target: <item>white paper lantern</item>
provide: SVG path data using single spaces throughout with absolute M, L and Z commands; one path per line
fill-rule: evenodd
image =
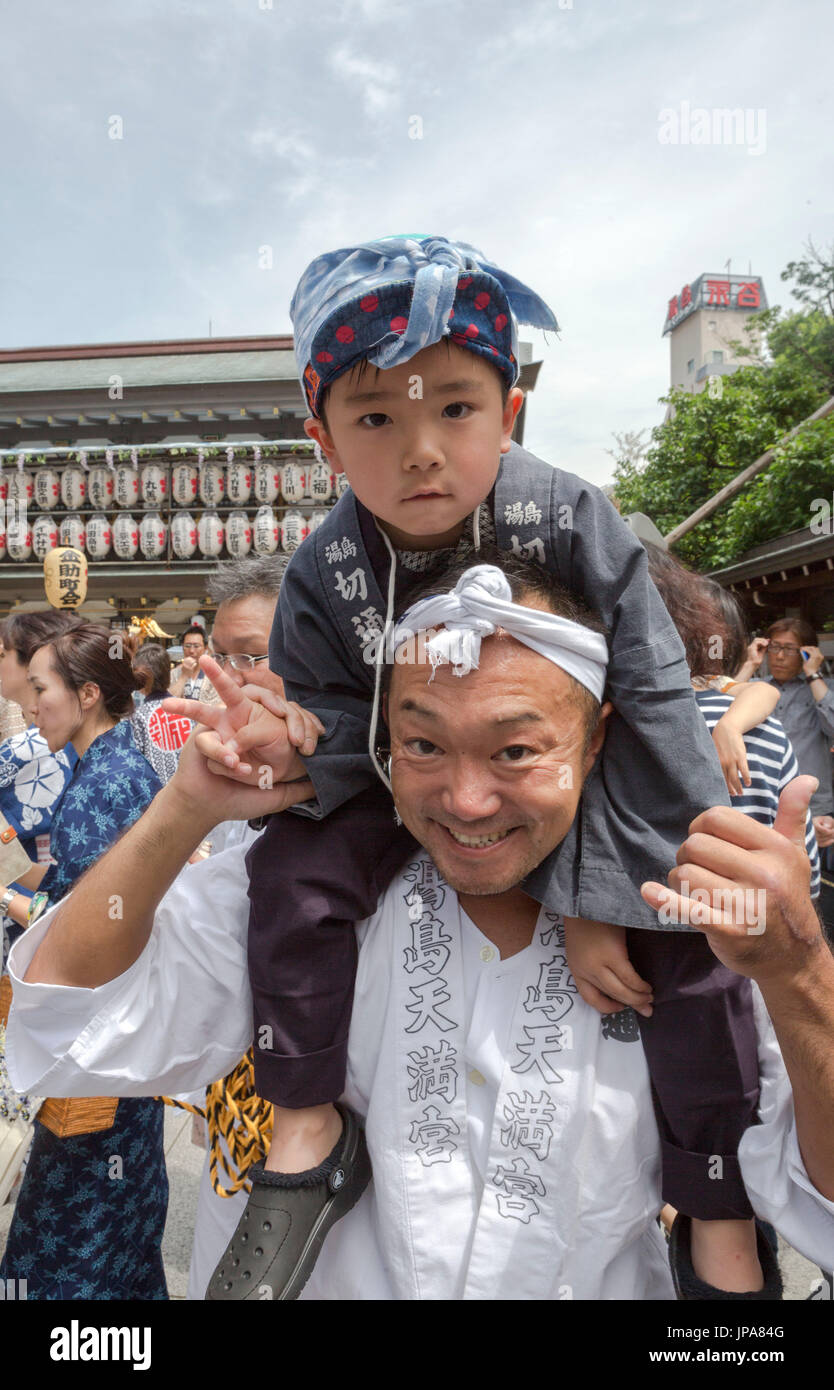
M 312 534 L 326 520 L 328 513 L 324 508 L 311 513 L 307 519 L 308 534 Z
M 107 516 L 101 513 L 96 513 L 88 518 L 86 529 L 86 550 L 89 557 L 95 560 L 102 560 L 108 555 L 112 542 L 112 529 Z
M 237 459 L 227 465 L 226 474 L 226 493 L 229 501 L 237 506 L 250 501 L 252 489 L 252 469 L 251 464 L 242 459 Z
M 222 551 L 224 539 L 224 528 L 220 517 L 215 511 L 205 511 L 200 518 L 197 527 L 199 549 L 205 557 L 216 558 Z
M 74 510 L 83 506 L 86 498 L 86 476 L 81 467 L 71 466 L 64 469 L 61 476 L 61 500 L 65 508 Z
M 178 506 L 188 506 L 193 505 L 197 498 L 199 482 L 199 469 L 194 463 L 177 463 L 172 470 L 172 495 L 175 502 Z
M 260 555 L 270 555 L 276 552 L 280 543 L 280 529 L 275 514 L 270 506 L 261 506 L 255 514 L 253 533 L 253 543 L 255 552 Z
M 272 460 L 264 460 L 257 463 L 255 467 L 254 486 L 255 500 L 262 504 L 270 504 L 276 501 L 280 493 L 281 487 L 281 468 Z
M 76 549 L 83 551 L 85 547 L 86 531 L 84 522 L 80 516 L 75 514 L 70 514 L 61 519 L 59 530 L 59 538 L 61 546 L 70 546 Z
M 315 461 L 309 469 L 308 482 L 309 493 L 312 500 L 317 503 L 325 503 L 332 497 L 335 483 L 335 476 L 326 462 Z
M 252 547 L 252 528 L 248 515 L 243 510 L 235 510 L 230 512 L 226 520 L 226 545 L 229 555 L 237 559 L 242 558 L 249 554 Z
M 189 511 L 175 513 L 171 526 L 172 548 L 177 558 L 184 559 L 191 558 L 196 551 L 198 540 L 197 526 Z
M 293 462 L 284 464 L 281 470 L 281 491 L 286 502 L 291 505 L 300 502 L 304 498 L 307 481 L 306 471 L 298 464 Z
M 55 548 L 58 544 L 58 525 L 51 515 L 41 514 L 36 518 L 32 527 L 32 550 L 36 558 L 42 561 L 51 549 Z
M 337 498 L 339 498 L 349 489 L 349 484 L 346 476 L 343 472 L 336 475 L 335 482 L 335 493 Z
M 144 515 L 141 519 L 139 529 L 140 548 L 143 555 L 146 559 L 158 559 L 164 554 L 167 542 L 167 527 L 156 511 Z
M 112 530 L 112 540 L 113 550 L 119 559 L 127 560 L 135 557 L 139 547 L 139 527 L 131 514 L 120 513 L 115 519 Z
M 87 494 L 89 505 L 101 511 L 113 505 L 114 493 L 114 470 L 104 466 L 96 466 L 91 468 L 87 478 Z
M 142 500 L 146 505 L 157 507 L 165 501 L 167 496 L 167 476 L 165 468 L 158 463 L 147 463 L 140 469 L 140 492 Z
M 57 471 L 43 467 L 38 469 L 34 476 L 34 500 L 37 507 L 43 510 L 47 510 L 59 504 L 60 494 L 60 481 Z
M 30 559 L 32 552 L 32 530 L 25 520 L 15 519 L 9 521 L 6 534 L 6 543 L 9 559 L 16 562 L 24 562 Z
M 223 466 L 215 462 L 202 463 L 200 470 L 200 498 L 207 507 L 214 507 L 224 499 L 224 471 Z
M 28 503 L 33 499 L 34 489 L 34 483 L 33 474 L 26 470 L 15 469 L 8 473 L 7 498 L 8 502 L 19 504 Z
M 2 471 L 2 464 L 0 464 L 0 501 L 5 501 L 8 493 L 8 482 L 9 474 Z
M 5 522 L 2 517 L 2 509 L 0 509 L 0 560 L 5 559 L 7 551 L 6 538 L 6 531 Z
M 114 497 L 118 506 L 128 508 L 135 506 L 139 499 L 139 474 L 138 469 L 129 464 L 121 463 L 115 468 L 114 485 Z
M 281 545 L 284 552 L 290 554 L 294 552 L 306 537 L 308 533 L 307 523 L 300 512 L 293 510 L 288 510 L 284 515 L 280 526 Z

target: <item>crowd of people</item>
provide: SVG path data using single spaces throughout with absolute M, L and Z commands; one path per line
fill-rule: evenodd
M 150 733 L 153 712 L 179 725 L 185 717 L 160 709 L 172 689 L 170 660 L 158 642 L 114 658 L 109 633 L 65 614 L 46 611 L 14 616 L 3 625 L 0 679 L 6 710 L 17 705 L 27 726 L 0 743 L 0 809 L 34 863 L 32 876 L 4 907 L 4 959 L 26 924 L 34 890 L 56 904 L 142 813 L 176 771 L 184 742 Z M 75 1100 L 78 1121 L 50 1128 L 41 1109 L 24 1172 L 9 1196 L 16 1208 L 0 1276 L 25 1279 L 34 1297 L 156 1299 L 167 1297 L 160 1252 L 168 1195 L 162 1140 L 163 1102 L 120 1088 L 119 1099 Z M 733 805 L 766 827 L 775 824 L 781 794 L 801 771 L 820 782 L 805 818 L 812 898 L 820 892 L 820 856 L 832 844 L 831 750 L 834 697 L 830 681 L 800 682 L 797 660 L 803 646 L 812 668 L 819 665 L 815 637 L 800 620 L 780 620 L 764 638 L 748 639 L 736 600 L 695 579 L 664 552 L 649 547 L 649 570 L 684 643 L 696 701 L 713 736 Z M 568 942 L 567 959 L 579 996 L 594 1008 L 639 1013 L 647 1055 L 657 1052 L 652 1078 L 658 1122 L 679 1123 L 681 1053 L 670 1063 L 662 1038 L 655 1044 L 649 1019 L 666 1008 L 675 1028 L 681 1023 L 674 987 L 682 950 L 703 943 L 676 933 L 668 936 L 671 974 L 664 982 L 642 948 L 647 934 L 631 930 L 628 956 L 600 957 L 604 940 Z M 202 647 L 233 687 L 284 693 L 268 664 L 268 646 L 284 563 L 260 559 L 228 563 L 218 568 L 212 593 L 218 605 L 211 638 Z M 207 1150 L 195 1233 L 189 1297 L 201 1299 L 246 1203 L 245 1190 L 220 1198 L 212 1184 Z M 193 864 L 208 856 L 225 868 L 224 848 L 245 853 L 263 834 L 255 822 L 230 816 L 213 824 L 186 859 Z M 701 1035 L 698 1080 L 727 1120 L 727 1084 L 720 1076 L 720 1042 L 709 1056 Z M 188 879 L 185 871 L 180 890 L 185 916 L 199 921 L 215 879 Z M 178 1094 L 214 1078 L 217 1064 L 210 1053 L 198 1058 L 202 1074 L 158 1075 Z M 718 1141 L 721 1153 L 737 1150 L 758 1098 L 758 1081 L 750 1088 L 747 1110 Z M 3 1093 L 6 1116 L 37 1114 L 29 1097 L 14 1093 L 6 1076 Z M 719 982 L 725 1001 L 749 987 L 744 976 L 723 971 Z M 772 641 L 797 653 L 776 652 L 768 678 L 755 679 Z M 129 1155 L 124 1174 L 113 1180 L 112 1159 Z M 717 633 L 722 636 L 720 660 L 706 654 Z M 118 897 L 119 876 L 113 875 L 105 897 Z M 687 1145 L 698 1152 L 699 1137 L 689 1134 Z M 234 1069 L 227 1049 L 220 1070 Z M 226 708 L 214 695 L 215 718 Z M 787 707 L 791 738 L 780 717 Z
M 178 671 L 158 643 L 129 652 L 100 627 L 58 614 L 19 614 L 3 625 L 0 682 L 25 723 L 0 749 L 0 806 L 33 863 L 2 898 L 13 1001 L 5 1038 L 6 1104 L 37 1113 L 0 1277 L 27 1281 L 29 1298 L 166 1298 L 160 1246 L 167 1202 L 161 1095 L 206 1114 L 209 1132 L 188 1294 L 213 1300 L 394 1298 L 781 1299 L 777 1233 L 828 1273 L 834 1263 L 834 969 L 821 894 L 832 886 L 834 693 L 813 628 L 788 615 L 752 641 L 733 595 L 637 539 L 602 492 L 530 456 L 511 439 L 519 407 L 516 320 L 556 326 L 539 296 L 469 249 L 438 238 L 394 238 L 317 258 L 302 278 L 292 308 L 311 438 L 352 487 L 288 564 L 255 558 L 217 567 L 213 633 L 189 629 Z M 252 1098 L 259 1125 L 225 1123 Z

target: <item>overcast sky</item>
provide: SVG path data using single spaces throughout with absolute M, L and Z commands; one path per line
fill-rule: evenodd
M 811 234 L 822 245 L 834 239 L 830 57 L 834 26 L 829 0 L 698 0 L 684 5 L 662 0 L 528 0 L 519 6 L 484 0 L 268 0 L 30 0 L 2 9 L 3 216 L 0 220 L 0 346 L 207 336 L 265 334 L 290 331 L 288 304 L 298 273 L 321 250 L 394 232 L 435 232 L 470 241 L 537 289 L 553 307 L 562 327 L 559 338 L 532 335 L 544 364 L 529 407 L 526 444 L 541 456 L 601 484 L 611 477 L 611 433 L 655 424 L 669 379 L 668 342 L 660 336 L 668 298 L 703 271 L 751 269 L 762 276 L 771 302 L 790 302 L 778 274 Z M 749 138 L 739 144 L 661 143 L 661 111 L 739 108 L 750 112 Z M 272 269 L 261 269 L 262 247 L 272 247 Z

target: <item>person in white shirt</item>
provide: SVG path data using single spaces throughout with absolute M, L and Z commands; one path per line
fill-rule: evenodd
M 532 649 L 512 614 L 476 650 L 454 622 L 442 631 L 452 663 L 426 669 L 424 640 L 400 648 L 387 699 L 393 789 L 400 816 L 424 848 L 383 894 L 377 913 L 359 926 L 360 959 L 349 1051 L 347 1103 L 363 1115 L 375 1178 L 356 1206 L 332 1229 L 302 1297 L 332 1299 L 665 1299 L 674 1293 L 658 1228 L 660 1152 L 644 1055 L 627 1015 L 605 1020 L 579 997 L 561 950 L 561 923 L 522 893 L 518 883 L 565 837 L 604 734 L 608 709 L 587 702 L 596 654 L 569 623 L 554 640 L 544 611 L 516 602 L 534 638 Z M 143 817 L 81 881 L 53 915 L 32 926 L 10 959 L 15 992 L 6 1050 L 16 1084 L 66 1094 L 177 1092 L 225 1075 L 251 1040 L 252 1017 L 246 963 L 246 870 L 238 847 L 197 866 L 167 892 L 187 856 L 216 820 L 281 808 L 311 793 L 305 781 L 263 790 L 212 775 L 192 739 L 174 776 Z M 834 1254 L 834 1084 L 834 966 L 809 897 L 803 826 L 814 779 L 799 778 L 784 791 L 773 829 L 722 806 L 696 819 L 668 883 L 643 885 L 647 902 L 704 931 L 722 965 L 756 981 L 760 1031 L 760 1123 L 745 1132 L 738 1156 L 752 1207 L 808 1258 L 829 1268 Z M 238 1270 L 220 1268 L 211 1297 L 248 1272 L 256 1299 L 263 1274 L 254 1241 Z M 727 908 L 727 889 L 766 903 L 764 929 Z M 110 923 L 106 907 L 118 890 L 124 917 Z M 461 643 L 473 668 L 461 682 Z

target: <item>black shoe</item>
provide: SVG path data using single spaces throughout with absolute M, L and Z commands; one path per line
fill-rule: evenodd
M 251 1168 L 252 1189 L 242 1217 L 212 1277 L 205 1295 L 206 1300 L 296 1300 L 312 1273 L 325 1237 L 330 1228 L 356 1204 L 371 1179 L 371 1166 L 364 1133 L 355 1114 L 345 1106 L 337 1105 L 345 1126 L 338 1161 L 327 1177 L 308 1185 L 287 1186 L 276 1183 L 260 1164 Z
M 683 1301 L 781 1301 L 783 1297 L 783 1285 L 775 1253 L 762 1230 L 760 1223 L 756 1221 L 757 1251 L 764 1278 L 764 1286 L 761 1290 L 748 1292 L 736 1292 L 720 1290 L 702 1281 L 695 1273 L 691 1259 L 691 1218 L 678 1213 L 673 1224 L 669 1239 L 669 1261 L 677 1299 Z

